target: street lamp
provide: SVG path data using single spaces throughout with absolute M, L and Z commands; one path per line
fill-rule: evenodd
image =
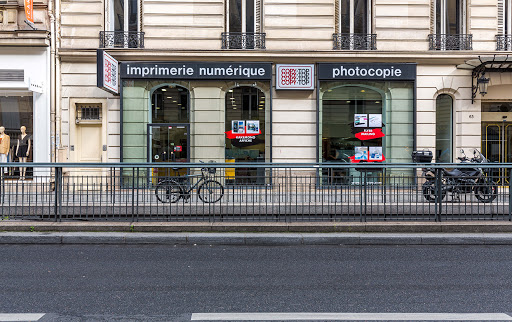
M 485 74 L 483 74 L 479 79 L 478 77 L 477 82 L 479 93 L 483 96 L 485 96 L 487 94 L 487 90 L 489 82 L 490 79 L 485 77 Z

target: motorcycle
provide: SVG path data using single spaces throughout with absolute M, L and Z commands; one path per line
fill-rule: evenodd
M 489 203 L 495 200 L 497 196 L 497 192 L 498 188 L 489 175 L 490 171 L 480 166 L 476 166 L 476 164 L 482 165 L 490 161 L 483 156 L 481 152 L 475 149 L 473 152 L 473 157 L 469 158 L 465 155 L 464 150 L 460 150 L 463 155 L 457 159 L 463 163 L 475 163 L 475 168 L 446 169 L 442 169 L 441 191 L 440 200 L 442 200 L 448 192 L 451 193 L 454 200 L 460 200 L 460 195 L 473 192 L 477 200 L 483 203 Z M 430 202 L 435 202 L 437 193 L 436 180 L 436 172 L 434 168 L 423 168 L 423 176 L 426 180 L 422 187 L 422 192 L 425 199 Z M 417 161 L 414 155 L 413 160 Z

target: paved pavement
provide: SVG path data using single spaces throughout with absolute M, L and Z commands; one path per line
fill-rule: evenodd
M 454 222 L 311 222 L 304 223 L 266 222 L 105 222 L 61 222 L 17 221 L 0 221 L 0 244 L 155 244 L 178 245 L 445 245 L 512 245 L 512 221 L 498 221 L 478 222 L 474 221 Z

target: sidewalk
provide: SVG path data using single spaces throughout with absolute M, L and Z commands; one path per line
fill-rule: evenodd
M 299 223 L 269 222 L 254 223 L 242 222 L 120 222 L 57 222 L 23 221 L 0 221 L 0 244 L 157 244 L 182 245 L 353 245 L 512 245 L 512 222 L 506 221 L 480 222 L 378 222 L 303 222 Z

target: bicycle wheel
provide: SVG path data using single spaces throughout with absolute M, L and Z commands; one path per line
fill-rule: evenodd
M 181 198 L 182 194 L 182 189 L 180 185 L 176 181 L 172 180 L 167 180 L 159 183 L 155 190 L 155 194 L 158 200 L 163 203 L 175 203 Z
M 201 200 L 205 203 L 214 203 L 219 201 L 223 197 L 224 193 L 224 188 L 221 183 L 213 180 L 207 180 L 199 186 L 198 191 L 198 195 Z

